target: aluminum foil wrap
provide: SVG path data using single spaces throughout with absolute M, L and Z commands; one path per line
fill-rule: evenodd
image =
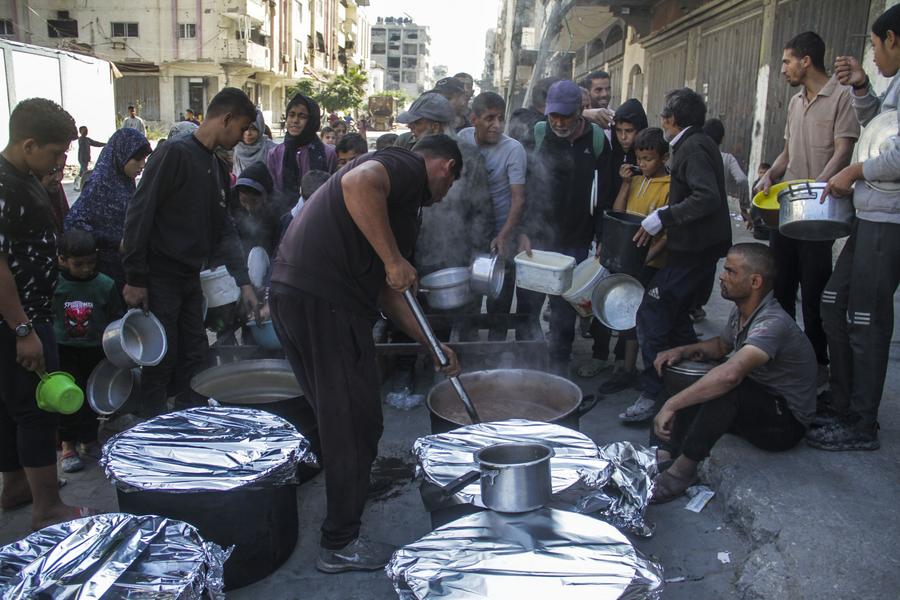
M 310 442 L 287 421 L 271 413 L 255 409 L 199 407 L 155 417 L 115 436 L 103 446 L 101 461 L 108 479 L 124 491 L 161 491 L 175 493 L 206 491 L 225 491 L 247 487 L 269 487 L 287 484 L 294 479 L 298 462 L 313 464 L 317 460 L 310 450 Z
M 15 543 L 0 548 L 0 598 L 7 600 L 43 598 L 69 598 L 81 600 L 139 599 L 144 600 L 176 599 L 180 600 L 223 599 L 223 565 L 230 552 L 202 539 L 194 527 L 186 523 L 157 516 L 138 516 L 120 513 L 111 513 L 75 520 L 45 528 Z
M 521 514 L 504 514 L 487 511 L 463 517 L 432 532 L 395 552 L 386 569 L 401 600 L 488 600 L 508 599 L 527 600 L 657 600 L 664 587 L 663 571 L 659 565 L 642 556 L 616 528 L 604 522 L 575 513 L 547 508 Z
M 652 535 L 652 528 L 644 522 L 644 512 L 649 501 L 651 473 L 646 470 L 655 463 L 654 454 L 649 450 L 622 442 L 600 448 L 584 434 L 560 425 L 519 419 L 465 426 L 447 433 L 421 437 L 414 443 L 413 451 L 417 459 L 417 475 L 423 479 L 422 496 L 426 509 L 432 511 L 456 504 L 468 503 L 483 508 L 478 480 L 448 499 L 439 489 L 469 471 L 479 469 L 473 455 L 477 450 L 494 444 L 514 442 L 538 442 L 552 447 L 555 454 L 551 461 L 552 488 L 553 492 L 550 507 L 582 513 L 590 513 L 640 537 Z

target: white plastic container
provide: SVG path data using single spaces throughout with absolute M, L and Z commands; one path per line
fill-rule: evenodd
M 575 261 L 572 257 L 553 252 L 534 250 L 530 258 L 526 252 L 521 252 L 515 257 L 516 269 L 516 285 L 521 288 L 552 295 L 561 295 L 571 287 Z
M 571 287 L 563 294 L 563 298 L 569 302 L 581 317 L 592 317 L 592 306 L 591 302 L 593 290 L 600 281 L 609 275 L 609 271 L 604 267 L 600 263 L 594 256 L 590 257 L 576 266 L 573 273 Z
M 240 290 L 233 277 L 229 275 L 225 266 L 222 266 L 214 270 L 205 270 L 200 273 L 201 287 L 204 295 L 207 301 L 208 308 L 213 308 L 236 302 L 240 296 Z

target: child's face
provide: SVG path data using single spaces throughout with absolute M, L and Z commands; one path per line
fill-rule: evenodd
M 59 256 L 59 260 L 60 268 L 69 274 L 73 279 L 84 280 L 88 279 L 93 276 L 96 270 L 97 258 L 96 253 L 91 255 L 80 257 L 67 257 Z
M 656 150 L 636 150 L 637 163 L 645 177 L 651 178 L 660 176 L 664 174 L 666 155 L 660 156 Z
M 764 176 L 768 170 L 767 168 L 760 166 L 757 171 L 757 177 L 760 178 Z
M 632 123 L 624 122 L 618 122 L 614 127 L 616 136 L 623 150 L 628 153 L 631 149 L 637 134 L 637 129 Z
M 321 141 L 326 144 L 333 145 L 335 141 L 335 137 L 333 132 L 327 132 L 322 134 Z
M 258 192 L 252 189 L 244 187 L 239 187 L 239 199 L 241 204 L 249 213 L 254 214 L 258 213 L 262 209 L 264 202 L 262 195 Z

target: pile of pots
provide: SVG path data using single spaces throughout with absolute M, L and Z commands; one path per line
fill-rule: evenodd
M 449 310 L 463 307 L 482 295 L 494 300 L 498 297 L 503 287 L 505 276 L 504 262 L 495 254 L 478 254 L 469 267 L 453 267 L 439 270 L 420 278 L 418 292 L 426 299 L 430 309 Z

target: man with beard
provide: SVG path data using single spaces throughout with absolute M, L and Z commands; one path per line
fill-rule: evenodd
M 615 191 L 611 185 L 612 153 L 606 137 L 600 128 L 583 119 L 581 88 L 569 79 L 552 84 L 548 92 L 545 110 L 547 123 L 538 122 L 534 128 L 535 151 L 527 192 L 528 214 L 525 220 L 525 230 L 534 247 L 567 255 L 580 262 L 586 258 L 592 242 L 598 234 L 602 212 L 611 207 Z M 566 371 L 570 360 L 577 312 L 562 296 L 550 296 L 550 357 L 559 371 Z M 533 294 L 521 294 L 530 310 L 539 310 L 544 296 Z M 596 177 L 598 184 L 597 198 L 592 198 L 592 188 Z
M 824 67 L 825 43 L 815 32 L 805 32 L 796 36 L 784 46 L 781 72 L 792 87 L 802 87 L 801 91 L 791 98 L 788 109 L 784 149 L 757 185 L 757 191 L 767 192 L 774 182 L 807 179 L 825 182 L 849 164 L 855 142 L 859 138 L 860 126 L 852 111 L 851 88 L 840 84 L 836 76 L 828 77 Z M 828 347 L 820 313 L 820 299 L 832 272 L 832 241 L 805 241 L 786 237 L 773 228 L 770 235 L 770 244 L 779 268 L 774 288 L 775 296 L 789 315 L 796 316 L 796 300 L 798 288 L 801 294 L 804 329 L 815 350 L 819 366 L 819 383 L 823 386 L 827 381 Z
M 470 97 L 461 81 L 453 77 L 447 77 L 436 82 L 434 88 L 430 91 L 441 95 L 449 101 L 454 113 L 453 129 L 457 132 L 463 129 L 471 126 L 468 116 L 469 112 L 468 102 Z
M 601 126 L 606 132 L 608 139 L 612 134 L 611 129 L 614 116 L 614 109 L 610 107 L 612 92 L 612 85 L 609 73 L 602 70 L 590 73 L 582 82 L 582 87 L 588 90 L 591 104 L 590 109 L 585 111 L 584 115 L 586 119 Z
M 667 94 L 661 117 L 661 124 L 671 153 L 669 199 L 668 205 L 655 210 L 646 217 L 634 239 L 638 245 L 645 245 L 664 230 L 667 236 L 667 262 L 653 277 L 648 284 L 636 318 L 638 340 L 645 367 L 641 380 L 642 393 L 635 403 L 619 416 L 625 422 L 643 422 L 652 418 L 663 391 L 662 379 L 652 367 L 658 353 L 666 348 L 695 342 L 697 338 L 689 314 L 698 291 L 715 272 L 718 259 L 725 255 L 731 244 L 731 222 L 725 189 L 723 163 L 717 144 L 702 131 L 706 116 L 706 106 L 702 97 L 689 88 L 681 88 Z
M 245 131 L 256 118 L 256 108 L 242 90 L 226 87 L 215 96 L 208 107 L 206 119 L 193 133 L 169 141 L 152 155 L 126 212 L 123 239 L 125 280 L 123 296 L 127 306 L 152 311 L 165 328 L 169 351 L 158 366 L 142 368 L 140 415 L 150 417 L 165 413 L 168 384 L 173 377 L 176 402 L 189 403 L 191 377 L 205 364 L 209 345 L 202 315 L 203 296 L 198 275 L 218 248 L 225 255 L 228 271 L 241 288 L 241 305 L 248 314 L 257 310 L 257 298 L 248 276 L 246 261 L 235 227 L 227 208 L 230 172 L 214 153 L 217 148 L 230 150 L 241 140 Z
M 410 263 L 422 208 L 441 201 L 462 170 L 462 158 L 456 143 L 446 135 L 431 135 L 420 141 L 412 151 L 394 147 L 357 157 L 314 194 L 286 231 L 274 264 L 270 302 L 275 328 L 296 377 L 316 415 L 326 481 L 327 508 L 316 566 L 321 572 L 334 573 L 352 570 L 379 570 L 390 560 L 393 547 L 360 536 L 361 517 L 369 489 L 370 473 L 383 429 L 380 389 L 372 327 L 380 311 L 387 314 L 406 334 L 425 344 L 425 340 L 403 298 L 403 291 L 416 286 L 417 272 Z M 459 373 L 456 355 L 446 346 L 442 347 L 451 363 L 442 370 L 450 376 Z
M 720 279 L 722 297 L 735 303 L 727 323 L 718 336 L 700 342 L 663 351 L 656 356 L 653 368 L 661 375 L 665 367 L 687 360 L 718 361 L 733 352 L 727 361 L 716 366 L 694 384 L 669 398 L 655 417 L 651 443 L 659 446 L 658 460 L 665 463 L 675 456 L 674 462 L 656 478 L 651 503 L 665 503 L 681 495 L 696 480 L 697 464 L 706 458 L 720 437 L 730 432 L 767 451 L 782 451 L 791 448 L 802 439 L 816 409 L 816 358 L 809 341 L 773 296 L 773 283 L 776 267 L 771 250 L 761 243 L 745 243 L 733 246 L 728 252 Z

